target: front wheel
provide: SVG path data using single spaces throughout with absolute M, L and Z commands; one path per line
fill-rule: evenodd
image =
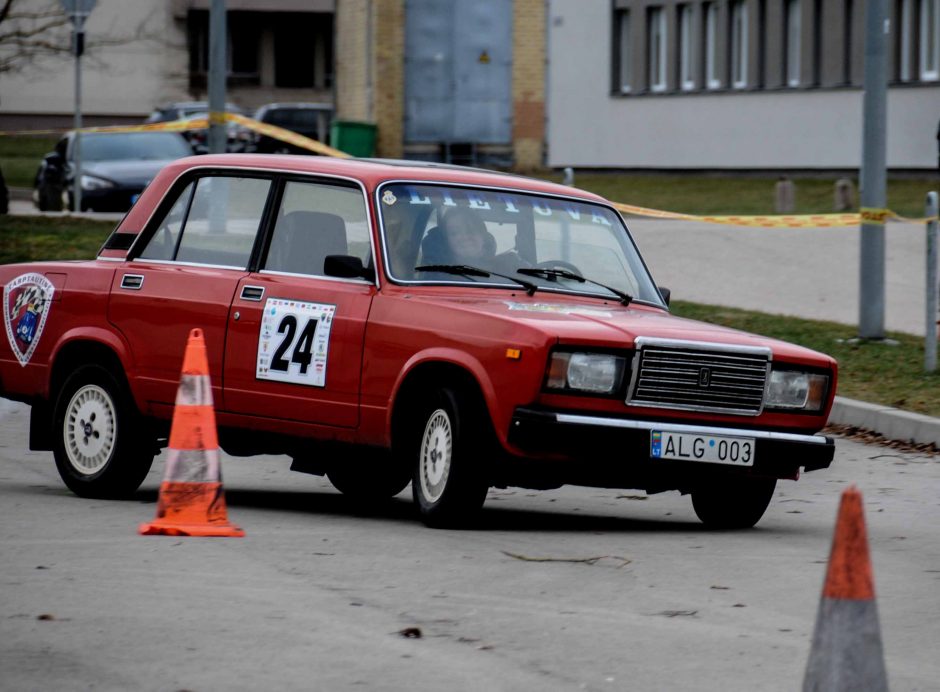
M 412 422 L 411 453 L 416 462 L 412 482 L 413 497 L 422 519 L 428 526 L 442 528 L 463 525 L 477 514 L 484 503 L 488 489 L 485 455 L 486 451 L 487 425 L 484 411 L 459 390 L 444 388 L 434 392 L 419 408 Z
M 692 491 L 692 504 L 697 516 L 709 528 L 725 530 L 751 528 L 762 518 L 773 496 L 776 484 L 776 478 L 752 477 L 725 479 Z
M 129 496 L 140 486 L 152 465 L 155 449 L 154 441 L 147 431 L 124 383 L 100 365 L 85 365 L 78 368 L 66 379 L 56 399 L 53 419 L 54 455 L 57 468 L 66 486 L 81 497 L 104 498 L 117 498 Z

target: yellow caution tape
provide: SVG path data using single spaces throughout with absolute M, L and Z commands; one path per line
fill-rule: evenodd
M 353 158 L 350 154 L 331 147 L 311 138 L 306 137 L 295 132 L 279 127 L 265 123 L 243 116 L 230 113 L 225 113 L 226 120 L 237 123 L 261 134 L 273 137 L 279 140 L 314 152 L 322 155 L 340 158 Z
M 904 217 L 888 209 L 876 208 L 862 208 L 859 213 L 846 213 L 787 215 L 697 215 L 680 213 L 621 203 L 613 203 L 614 207 L 626 214 L 654 218 L 695 221 L 725 225 L 768 228 L 814 228 L 858 226 L 863 223 L 884 225 L 887 220 L 896 220 L 908 223 L 921 224 L 938 220 L 937 216 L 913 219 Z M 82 128 L 82 133 L 169 131 L 182 131 L 206 129 L 211 124 L 235 123 L 256 132 L 322 155 L 339 158 L 352 158 L 350 154 L 289 130 L 233 113 L 223 112 L 210 112 L 207 117 L 194 118 L 167 122 L 137 125 L 94 127 Z M 61 134 L 70 130 L 66 129 L 0 131 L 0 136 Z

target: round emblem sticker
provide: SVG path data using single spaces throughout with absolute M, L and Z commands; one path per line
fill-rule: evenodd
M 4 287 L 3 298 L 4 322 L 6 334 L 14 354 L 22 366 L 26 366 L 32 356 L 39 342 L 48 314 L 54 290 L 53 284 L 42 274 L 30 273 L 15 278 Z
M 396 196 L 392 192 L 391 190 L 386 190 L 382 197 L 382 201 L 387 205 L 393 205 L 397 200 Z

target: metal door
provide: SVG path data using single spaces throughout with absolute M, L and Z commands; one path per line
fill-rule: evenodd
M 490 144 L 507 144 L 511 142 L 511 78 L 513 21 L 512 0 L 475 0 L 471 2 L 442 2 L 438 0 L 406 0 L 405 61 L 405 138 L 407 143 L 430 142 L 466 142 Z

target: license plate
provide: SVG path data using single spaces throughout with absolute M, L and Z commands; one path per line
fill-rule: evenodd
M 678 433 L 653 430 L 651 434 L 651 458 L 668 459 L 745 466 L 754 466 L 755 439 L 750 438 Z

